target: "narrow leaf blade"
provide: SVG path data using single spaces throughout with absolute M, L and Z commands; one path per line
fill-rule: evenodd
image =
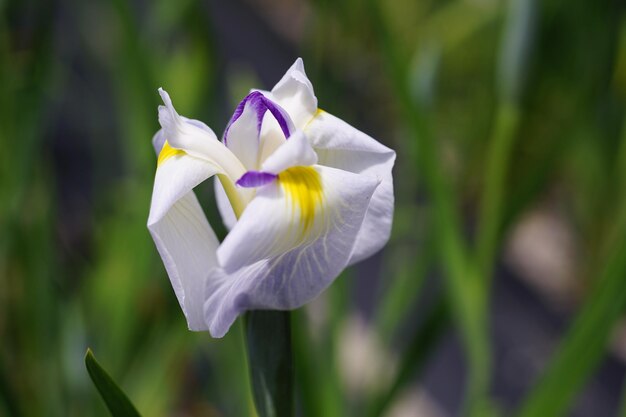
M 91 350 L 92 349 L 88 349 L 85 356 L 85 364 L 90 377 L 107 406 L 113 417 L 140 417 L 140 415 L 134 406 L 130 401 L 126 395 L 113 380 L 109 375 L 100 365 L 95 358 Z

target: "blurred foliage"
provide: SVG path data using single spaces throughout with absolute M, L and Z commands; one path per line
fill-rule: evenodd
M 400 393 L 416 380 L 443 333 L 453 326 L 461 337 L 468 367 L 464 415 L 482 416 L 512 414 L 528 417 L 565 415 L 607 351 L 612 329 L 623 314 L 626 301 L 626 32 L 623 5 L 617 1 L 569 2 L 562 0 L 319 1 L 298 4 L 306 16 L 297 45 L 281 40 L 303 56 L 322 107 L 367 131 L 399 152 L 395 176 L 397 207 L 393 234 L 377 272 L 383 278 L 371 321 L 377 338 L 400 359 L 390 379 L 367 391 L 352 393 L 341 375 L 339 343 L 357 284 L 356 271 L 346 271 L 324 297 L 321 324 L 303 309 L 294 313 L 293 335 L 299 408 L 305 416 L 385 415 Z M 85 349 L 90 345 L 143 415 L 254 415 L 240 322 L 221 341 L 187 331 L 164 269 L 145 227 L 155 164 L 150 139 L 156 128 L 157 87 L 166 85 L 181 112 L 218 128 L 258 76 L 251 65 L 237 68 L 224 61 L 230 44 L 220 36 L 213 17 L 220 2 L 59 1 L 0 0 L 0 236 L 0 416 L 63 416 L 108 415 L 81 363 Z M 536 384 L 516 407 L 503 407 L 489 395 L 493 368 L 488 324 L 495 271 L 506 240 L 525 213 L 554 199 L 557 194 L 559 215 L 572 227 L 580 256 L 573 260 L 585 293 L 568 330 Z M 225 233 L 207 187 L 201 189 L 210 222 L 221 237 Z M 280 1 L 233 3 L 247 11 L 287 5 Z M 424 291 L 432 275 L 442 278 L 445 285 Z M 276 27 L 259 12 L 255 17 L 277 33 Z

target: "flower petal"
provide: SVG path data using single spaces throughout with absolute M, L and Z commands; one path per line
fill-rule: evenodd
M 340 119 L 323 111 L 319 111 L 305 128 L 305 132 L 318 156 L 320 164 L 337 168 L 364 175 L 376 177 L 382 181 L 372 197 L 371 201 L 349 264 L 355 263 L 370 256 L 382 248 L 389 238 L 392 223 L 394 202 L 392 172 L 395 159 L 395 152 L 364 133 L 356 129 Z
M 296 131 L 291 137 L 263 162 L 262 171 L 274 174 L 278 174 L 288 168 L 295 166 L 309 166 L 317 163 L 318 158 L 315 152 L 311 146 L 308 140 L 302 131 Z
M 306 75 L 302 59 L 298 58 L 278 83 L 272 89 L 270 98 L 274 100 L 288 112 L 296 128 L 302 128 L 314 115 L 317 110 L 317 100 L 311 83 Z
M 242 187 L 259 187 L 267 184 L 276 179 L 278 174 L 292 167 L 301 166 L 310 166 L 316 164 L 318 159 L 316 154 L 302 131 L 297 131 L 271 155 L 265 160 L 262 166 L 262 171 L 249 170 L 235 183 Z
M 206 322 L 213 337 L 222 337 L 240 313 L 250 309 L 291 309 L 299 307 L 319 295 L 337 276 L 347 264 L 370 199 L 379 182 L 371 176 L 363 176 L 332 168 L 316 166 L 322 180 L 326 202 L 324 228 L 316 230 L 321 233 L 306 244 L 299 245 L 274 257 L 267 257 L 275 252 L 269 249 L 292 239 L 288 229 L 276 222 L 289 215 L 279 194 L 280 188 L 269 185 L 261 189 L 230 234 L 218 250 L 219 263 L 226 262 L 227 267 L 210 271 L 210 278 L 206 281 L 204 310 Z M 260 260 L 251 264 L 247 261 L 255 258 Z M 230 238 L 238 235 L 247 239 Z M 277 233 L 275 227 L 282 229 Z
M 165 135 L 163 131 L 163 129 L 159 129 L 155 134 L 152 139 L 152 141 L 153 147 L 157 156 L 159 155 L 166 141 Z
M 222 218 L 223 223 L 228 230 L 231 230 L 237 222 L 236 216 L 232 206 L 229 201 L 225 190 L 219 179 L 215 176 L 214 185 L 214 192 L 217 205 L 220 214 Z
M 278 175 L 270 173 L 261 171 L 247 171 L 235 184 L 242 187 L 253 188 L 259 187 L 269 183 L 277 179 Z
M 247 170 L 257 169 L 258 165 L 259 140 L 260 120 L 258 120 L 257 110 L 251 105 L 250 101 L 245 101 L 245 104 L 240 114 L 229 123 L 224 134 L 223 142 L 237 157 L 243 164 Z M 263 115 L 260 116 L 262 121 Z
M 189 155 L 206 160 L 219 169 L 221 173 L 226 175 L 234 182 L 247 170 L 233 153 L 222 143 L 218 140 L 213 131 L 204 125 L 200 126 L 194 121 L 179 116 L 174 108 L 169 95 L 162 89 L 158 89 L 165 106 L 159 106 L 159 120 L 168 143 L 172 148 L 182 150 Z
M 159 155 L 166 141 L 166 137 L 163 129 L 159 129 L 155 134 L 152 139 L 153 147 L 157 156 Z M 206 124 L 198 120 L 193 119 L 189 119 L 183 116 L 178 116 L 184 121 L 194 125 L 201 129 L 205 130 L 210 134 L 214 133 Z
M 261 91 L 252 91 L 238 105 L 225 130 L 224 137 L 224 143 L 228 142 L 230 131 L 236 121 L 249 109 L 251 114 L 255 116 L 254 120 L 258 137 L 265 116 L 268 111 L 274 117 L 285 137 L 288 138 L 292 133 L 295 130 L 292 121 L 285 110 L 268 98 Z
M 216 251 L 219 243 L 207 220 L 193 191 L 194 187 L 209 177 L 217 173 L 218 169 L 210 163 L 181 153 L 163 161 L 157 169 L 148 224 L 149 229 L 164 263 L 174 290 L 191 330 L 207 330 L 203 315 L 203 288 L 209 270 L 217 266 Z
M 230 272 L 260 260 L 280 255 L 298 246 L 312 241 L 326 226 L 325 218 L 329 202 L 326 192 L 327 185 L 316 167 L 298 167 L 281 173 L 276 180 L 256 190 L 256 196 L 247 206 L 236 225 L 226 237 L 218 249 L 218 259 L 221 266 Z

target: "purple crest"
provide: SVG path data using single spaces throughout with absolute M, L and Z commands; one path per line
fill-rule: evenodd
M 245 106 L 249 103 L 256 112 L 257 116 L 257 133 L 260 133 L 262 122 L 266 112 L 269 111 L 277 121 L 284 135 L 288 139 L 292 132 L 290 128 L 290 121 L 288 116 L 284 109 L 263 95 L 261 92 L 253 91 L 244 98 L 238 105 L 225 130 L 223 138 L 224 143 L 227 144 L 227 139 L 229 130 L 232 124 L 240 117 L 244 110 Z
M 278 175 L 260 171 L 248 171 L 241 176 L 236 182 L 236 185 L 247 188 L 255 187 L 259 187 L 273 181 L 277 178 Z

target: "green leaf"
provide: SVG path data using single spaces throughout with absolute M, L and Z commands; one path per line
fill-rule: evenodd
M 113 417 L 139 417 L 140 415 L 123 391 L 118 386 L 104 369 L 100 365 L 96 360 L 91 350 L 88 348 L 85 358 L 85 364 L 88 372 L 93 382 L 107 406 Z
M 290 313 L 283 311 L 272 311 L 258 310 L 248 312 L 245 317 L 246 341 L 254 401 L 259 417 L 290 417 L 294 416 L 293 373 L 293 355 L 291 341 Z

